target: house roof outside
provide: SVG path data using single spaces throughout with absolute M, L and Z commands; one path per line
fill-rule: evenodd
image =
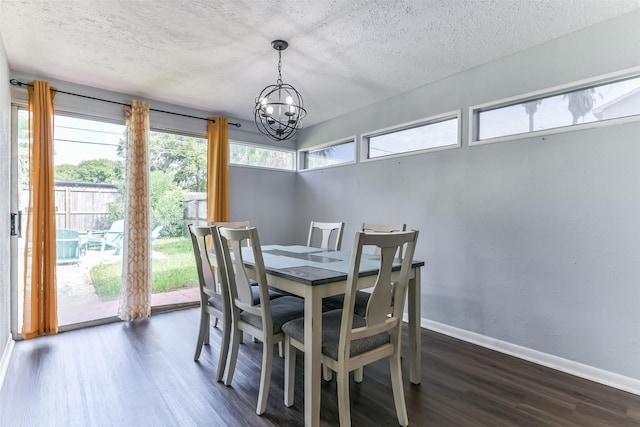
M 59 188 L 63 187 L 64 188 L 90 188 L 108 190 L 112 190 L 117 191 L 117 186 L 112 184 L 100 183 L 89 183 L 57 180 L 54 182 L 54 186 Z
M 618 97 L 598 107 L 593 109 L 591 113 L 599 119 L 597 120 L 602 120 L 635 114 L 640 114 L 640 87 L 637 88 Z

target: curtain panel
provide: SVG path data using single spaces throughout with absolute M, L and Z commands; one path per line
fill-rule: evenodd
M 41 335 L 57 333 L 56 244 L 56 230 L 53 157 L 53 126 L 55 89 L 46 81 L 34 81 L 28 88 L 29 130 L 29 162 L 30 166 L 29 193 L 29 202 L 25 237 L 24 268 L 24 302 L 22 335 L 24 339 L 30 339 Z
M 125 192 L 124 196 L 125 208 L 125 224 L 123 250 L 122 284 L 118 314 L 119 319 L 128 321 L 148 318 L 151 311 L 151 241 L 150 237 L 151 221 L 149 178 L 149 161 L 148 150 L 150 126 L 149 115 L 149 104 L 138 100 L 133 100 L 130 107 L 125 109 L 127 131 L 126 150 Z
M 224 117 L 210 117 L 208 121 L 207 133 L 208 137 L 207 189 L 207 219 L 208 223 L 214 222 L 225 222 L 229 221 L 228 171 L 229 153 L 228 130 L 228 119 Z

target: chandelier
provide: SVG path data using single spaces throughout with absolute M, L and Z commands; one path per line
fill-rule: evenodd
M 279 58 L 278 63 L 278 78 L 276 84 L 270 85 L 264 88 L 256 99 L 254 110 L 255 123 L 259 131 L 271 139 L 278 141 L 285 140 L 293 137 L 300 126 L 300 122 L 306 115 L 306 111 L 303 106 L 303 99 L 299 92 L 290 84 L 283 83 L 281 73 L 281 57 L 282 51 L 288 47 L 288 43 L 283 40 L 274 40 L 271 44 L 274 49 L 278 51 Z

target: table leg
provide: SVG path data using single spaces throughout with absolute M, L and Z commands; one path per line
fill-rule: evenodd
M 415 277 L 410 280 L 408 288 L 408 314 L 409 320 L 408 324 L 409 330 L 409 347 L 410 353 L 409 357 L 410 361 L 410 382 L 414 384 L 420 384 L 421 378 L 421 296 L 420 268 L 414 268 Z
M 322 311 L 321 308 L 321 297 L 317 295 L 317 291 L 318 287 L 308 286 L 305 292 L 304 335 L 305 339 L 304 346 L 304 394 L 305 416 L 305 426 L 310 427 L 316 427 L 320 426 L 321 364 Z

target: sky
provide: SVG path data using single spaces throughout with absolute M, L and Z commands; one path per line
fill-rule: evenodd
M 123 125 L 55 115 L 54 165 L 69 164 L 76 165 L 85 160 L 99 159 L 122 160 L 117 154 L 118 141 L 125 138 L 125 126 Z

